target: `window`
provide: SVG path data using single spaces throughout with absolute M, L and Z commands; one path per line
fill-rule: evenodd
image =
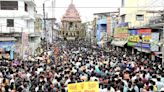
M 25 2 L 25 10 L 27 13 L 28 9 L 28 6 Z
M 18 2 L 16 1 L 0 1 L 1 10 L 18 10 Z
M 144 21 L 144 15 L 136 15 L 136 20 L 139 21 Z
M 7 27 L 14 27 L 14 19 L 7 19 Z

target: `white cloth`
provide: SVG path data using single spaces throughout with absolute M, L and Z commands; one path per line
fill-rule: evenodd
M 13 79 L 10 80 L 10 86 L 13 81 L 14 84 L 15 80 Z
M 107 88 L 103 88 L 105 89 L 99 89 L 99 92 L 107 92 Z
M 109 92 L 115 92 L 115 89 L 112 87 L 111 87 Z

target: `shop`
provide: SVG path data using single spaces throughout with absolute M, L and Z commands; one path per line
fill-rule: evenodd
M 14 58 L 15 44 L 15 42 L 0 42 L 0 59 L 3 60 L 13 60 Z

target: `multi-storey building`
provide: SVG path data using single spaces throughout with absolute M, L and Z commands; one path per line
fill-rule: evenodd
M 122 7 L 120 9 L 120 22 L 127 22 L 130 28 L 135 28 L 140 27 L 145 25 L 145 23 L 148 23 L 150 18 L 152 18 L 152 16 L 157 16 L 154 14 L 146 11 L 151 9 L 147 6 L 151 3 L 152 0 L 122 0 Z
M 34 31 L 34 27 L 35 15 L 34 17 L 35 11 L 35 5 L 34 0 L 0 0 L 0 35 L 1 35 L 0 39 L 0 43 L 1 53 L 4 53 L 0 55 L 2 56 L 6 56 L 5 52 L 6 54 L 7 52 L 7 56 L 11 56 L 8 58 L 13 59 L 14 57 L 14 55 L 22 56 L 22 57 L 26 54 L 32 53 L 35 50 L 31 47 L 33 47 L 31 43 L 34 43 L 35 35 L 32 34 L 36 31 Z

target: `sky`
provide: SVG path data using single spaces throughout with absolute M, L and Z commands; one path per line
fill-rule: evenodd
M 120 8 L 121 4 L 121 0 L 73 0 L 73 4 L 77 7 L 77 11 L 78 10 L 82 20 L 82 22 L 84 22 L 88 21 L 93 20 L 94 16 L 93 18 L 93 13 L 99 13 L 103 12 L 116 11 L 119 6 Z M 43 10 L 42 5 L 43 7 L 43 2 L 45 1 L 45 8 L 46 6 L 45 10 L 47 14 L 48 17 L 54 17 L 54 15 L 57 19 L 57 21 L 60 21 L 63 15 L 64 15 L 67 8 L 71 2 L 71 0 L 36 0 L 35 1 L 37 9 L 37 11 L 39 14 L 43 14 Z M 55 7 L 57 8 L 53 8 L 53 16 L 52 13 L 52 1 L 55 1 L 56 2 Z

